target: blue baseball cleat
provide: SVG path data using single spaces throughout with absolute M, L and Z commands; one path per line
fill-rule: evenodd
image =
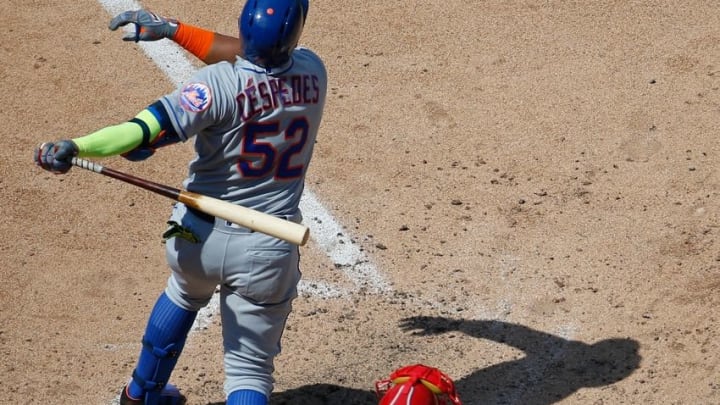
M 146 399 L 132 399 L 127 393 L 127 386 L 123 388 L 120 398 L 119 405 L 186 405 L 186 399 L 180 392 L 178 388 L 171 384 L 167 384 L 159 394 L 154 395 L 155 398 L 151 399 L 147 397 L 153 394 L 150 393 L 146 394 Z

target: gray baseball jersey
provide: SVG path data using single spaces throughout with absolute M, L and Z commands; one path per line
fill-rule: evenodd
M 196 157 L 191 161 L 184 185 L 187 190 L 210 196 L 296 221 L 300 220 L 299 204 L 326 97 L 327 72 L 320 58 L 309 49 L 297 48 L 286 65 L 267 71 L 240 58 L 233 64 L 223 62 L 203 68 L 181 88 L 161 99 L 174 128 L 182 140 L 195 139 Z M 217 218 L 209 220 L 177 202 L 170 218 L 192 232 L 200 242 L 194 243 L 179 237 L 170 238 L 166 244 L 167 259 L 172 271 L 165 293 L 174 303 L 184 309 L 195 311 L 206 305 L 219 284 L 226 374 L 225 389 L 227 394 L 245 388 L 269 394 L 273 387 L 273 359 L 280 351 L 280 340 L 295 297 L 301 274 L 299 268 L 299 248 L 285 241 L 240 227 Z
M 299 202 L 304 186 L 304 180 L 320 124 L 327 91 L 327 72 L 321 59 L 309 49 L 298 47 L 287 64 L 269 71 L 238 58 L 235 64 L 223 62 L 205 67 L 198 72 L 181 88 L 161 99 L 180 138 L 184 141 L 196 136 L 195 142 L 196 158 L 189 164 L 189 173 L 184 185 L 187 190 L 228 201 L 271 214 L 292 216 L 297 214 Z

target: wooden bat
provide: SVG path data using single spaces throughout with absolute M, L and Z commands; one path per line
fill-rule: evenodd
M 114 170 L 84 159 L 73 157 L 72 164 L 87 170 L 117 179 L 183 203 L 188 206 L 203 212 L 226 220 L 256 231 L 275 237 L 300 246 L 305 245 L 309 237 L 309 227 L 299 224 L 249 208 L 234 204 L 211 197 L 159 184 L 128 174 Z

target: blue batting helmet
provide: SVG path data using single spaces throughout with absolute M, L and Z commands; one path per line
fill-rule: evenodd
M 288 61 L 291 53 L 297 45 L 303 29 L 308 7 L 308 0 L 247 0 L 238 20 L 239 28 L 244 50 L 244 57 L 255 64 L 264 67 L 276 67 Z

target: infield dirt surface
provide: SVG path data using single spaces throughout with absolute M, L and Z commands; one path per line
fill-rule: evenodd
M 302 42 L 325 59 L 331 81 L 326 111 L 306 187 L 343 228 L 342 235 L 325 235 L 325 239 L 345 242 L 367 262 L 341 263 L 331 257 L 316 235 L 301 251 L 305 287 L 286 328 L 271 404 L 374 404 L 373 383 L 404 364 L 423 363 L 440 368 L 454 378 L 464 404 L 720 404 L 720 214 L 717 128 L 720 117 L 720 9 L 713 1 L 382 1 L 312 0 Z M 173 201 L 118 181 L 77 169 L 59 177 L 33 166 L 32 151 L 39 142 L 74 137 L 127 120 L 175 85 L 139 47 L 106 28 L 112 16 L 96 1 L 5 0 L 1 2 L 0 84 L 6 97 L 0 108 L 5 126 L 0 144 L 0 256 L 0 402 L 10 404 L 110 404 L 132 373 L 148 313 L 168 278 L 161 236 Z M 193 404 L 224 404 L 220 324 L 213 316 L 192 334 L 172 378 Z M 161 14 L 234 35 L 240 3 L 223 0 L 142 1 L 142 5 Z M 109 167 L 179 188 L 193 153 L 190 143 L 163 150 L 145 162 L 132 164 L 118 157 L 102 160 Z M 318 285 L 331 286 L 342 295 L 324 294 Z M 305 221 L 314 230 L 318 219 L 308 214 Z

